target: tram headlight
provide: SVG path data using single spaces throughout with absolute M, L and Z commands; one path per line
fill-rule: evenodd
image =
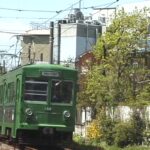
M 33 115 L 33 113 L 31 109 L 32 108 L 26 108 L 25 111 L 25 113 L 29 116 Z
M 65 118 L 70 118 L 71 114 L 69 111 L 64 111 L 63 114 Z

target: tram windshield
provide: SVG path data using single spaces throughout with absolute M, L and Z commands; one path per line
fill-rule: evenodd
M 73 82 L 69 81 L 56 80 L 52 80 L 51 96 L 51 101 L 55 103 L 70 103 L 72 99 L 73 91 L 72 93 L 73 89 Z
M 25 84 L 24 95 L 24 100 L 39 101 L 45 101 L 47 100 L 48 92 L 47 93 L 48 89 L 47 91 L 48 87 L 48 81 L 44 80 L 45 79 L 35 78 L 26 78 Z

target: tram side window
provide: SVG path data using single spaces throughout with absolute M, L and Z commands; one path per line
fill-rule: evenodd
M 73 83 L 70 81 L 52 80 L 54 81 L 52 81 L 51 96 L 52 102 L 59 103 L 70 103 L 72 99 L 73 91 L 72 93 L 73 89 Z
M 7 95 L 7 102 L 10 103 L 14 102 L 15 98 L 15 89 L 14 82 L 12 82 L 8 84 Z
M 3 85 L 1 85 L 0 88 L 0 104 L 4 103 L 3 102 Z
M 25 83 L 24 96 L 24 100 L 39 101 L 46 101 L 47 99 L 48 93 L 47 95 L 48 82 L 49 81 L 45 80 L 39 78 L 26 78 Z

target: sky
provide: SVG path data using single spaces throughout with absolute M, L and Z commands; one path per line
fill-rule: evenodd
M 77 8 L 81 7 L 81 11 L 82 11 L 84 15 L 89 15 L 93 11 L 92 7 L 97 8 L 95 7 L 101 8 L 114 7 L 119 6 L 123 4 L 128 4 L 136 2 L 142 2 L 144 3 L 150 0 L 119 0 L 117 3 L 116 0 L 29 0 L 31 1 L 23 0 L 1 0 L 0 5 L 0 54 L 4 52 L 2 51 L 6 51 L 9 53 L 13 53 L 18 50 L 17 44 L 17 40 L 15 35 L 24 33 L 24 32 L 33 28 L 33 27 L 37 27 L 37 23 L 39 27 L 41 27 L 47 25 L 49 25 L 50 21 L 53 21 L 61 19 L 66 18 L 69 13 L 71 13 L 73 8 Z M 1 64 L 1 59 L 0 62 Z

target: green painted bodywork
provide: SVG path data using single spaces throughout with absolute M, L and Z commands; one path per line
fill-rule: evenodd
M 64 131 L 73 132 L 74 130 L 75 120 L 76 106 L 75 108 L 76 102 L 76 96 L 77 72 L 76 70 L 58 65 L 46 64 L 38 64 L 34 65 L 30 65 L 24 66 L 0 76 L 0 85 L 2 92 L 0 92 L 2 99 L 0 102 L 0 134 L 4 135 L 9 134 L 6 132 L 10 131 L 11 137 L 16 138 L 17 132 L 18 130 L 23 129 L 33 130 L 37 130 L 40 128 L 48 127 L 55 128 L 55 130 L 60 131 Z M 25 78 L 28 77 L 40 77 L 43 71 L 53 71 L 60 72 L 61 75 L 58 79 L 58 77 L 48 77 L 48 87 L 50 90 L 51 86 L 51 80 L 57 78 L 55 79 L 66 80 L 71 80 L 73 83 L 73 92 L 72 103 L 68 104 L 64 104 L 62 103 L 58 104 L 52 103 L 51 102 L 50 98 L 52 93 L 48 92 L 48 97 L 46 101 L 24 101 L 23 96 L 24 92 Z M 15 99 L 11 101 L 11 100 L 8 101 L 7 91 L 8 87 L 8 84 L 14 82 L 14 94 Z M 28 117 L 25 112 L 26 108 L 30 108 L 33 112 L 33 116 L 29 119 L 26 118 Z M 63 113 L 65 110 L 69 111 L 71 113 L 71 117 L 67 119 L 64 118 Z

